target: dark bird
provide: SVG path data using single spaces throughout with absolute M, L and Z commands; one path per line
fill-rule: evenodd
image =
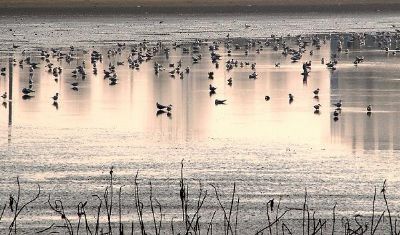
M 317 89 L 313 91 L 314 95 L 318 96 L 320 89 L 318 87 Z
M 6 99 L 7 97 L 7 92 L 3 92 L 5 93 L 1 96 L 1 98 Z
M 166 109 L 167 111 L 171 111 L 172 109 L 172 105 L 171 104 L 167 106 L 165 105 L 159 104 L 157 101 L 156 105 L 157 109 L 161 110 Z
M 231 86 L 232 86 L 232 85 L 233 80 L 231 76 L 227 81 L 228 81 L 228 85 Z
M 369 104 L 367 107 L 367 112 L 371 112 L 372 110 L 372 106 Z
M 22 91 L 23 94 L 27 95 L 33 92 L 36 92 L 30 88 L 23 88 Z
M 321 106 L 321 104 L 318 104 L 313 106 L 315 110 L 319 110 Z
M 210 92 L 215 92 L 217 88 L 213 86 L 210 84 L 209 87 Z
M 214 79 L 214 72 L 209 72 L 208 75 L 209 80 L 210 79 Z
M 29 76 L 29 81 L 28 82 L 30 86 L 34 84 L 33 83 L 32 75 Z
M 270 96 L 266 95 L 268 96 L 265 96 L 265 101 L 269 101 L 270 100 Z
M 54 99 L 52 100 L 56 102 L 58 100 L 59 94 L 60 93 L 56 93 L 53 97 L 50 98 Z
M 340 101 L 334 105 L 339 109 L 342 107 L 342 100 L 338 100 Z

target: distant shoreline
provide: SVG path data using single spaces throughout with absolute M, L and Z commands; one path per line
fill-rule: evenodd
M 62 7 L 56 6 L 8 6 L 6 5 L 0 13 L 0 15 L 31 14 L 71 14 L 78 13 L 113 14 L 128 14 L 126 13 L 143 14 L 159 13 L 170 14 L 187 14 L 222 13 L 299 13 L 310 12 L 333 13 L 338 13 L 345 12 L 349 13 L 372 12 L 395 12 L 400 11 L 400 3 L 391 3 L 389 4 L 356 4 L 334 5 L 323 4 L 310 6 L 311 5 L 293 5 L 289 6 L 271 5 L 231 6 L 167 6 L 165 7 L 153 6 L 86 6 L 78 7 L 74 5 Z

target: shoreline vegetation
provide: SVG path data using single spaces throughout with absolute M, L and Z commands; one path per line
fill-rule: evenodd
M 371 203 L 371 215 L 365 215 L 357 214 L 341 217 L 336 214 L 338 204 L 333 202 L 331 218 L 318 218 L 318 209 L 312 208 L 307 190 L 304 194 L 304 200 L 302 204 L 292 208 L 281 204 L 281 198 L 273 198 L 265 201 L 266 208 L 260 208 L 259 215 L 266 218 L 264 223 L 257 225 L 258 229 L 254 231 L 240 231 L 240 223 L 244 222 L 241 217 L 246 213 L 240 209 L 241 198 L 237 194 L 235 182 L 230 190 L 230 195 L 223 197 L 219 188 L 212 184 L 205 186 L 200 181 L 198 190 L 188 183 L 184 176 L 184 164 L 182 159 L 181 165 L 180 178 L 176 180 L 179 190 L 179 196 L 181 216 L 175 217 L 168 221 L 165 216 L 168 212 L 168 205 L 162 205 L 157 199 L 157 195 L 153 191 L 154 186 L 148 181 L 149 192 L 142 192 L 143 184 L 139 182 L 139 171 L 133 179 L 133 208 L 128 209 L 132 214 L 125 214 L 127 202 L 121 199 L 126 186 L 116 186 L 113 166 L 109 171 L 108 184 L 105 188 L 103 195 L 94 195 L 87 201 L 75 202 L 76 214 L 71 214 L 63 204 L 64 199 L 54 198 L 50 195 L 45 195 L 38 184 L 36 194 L 22 201 L 23 190 L 19 179 L 16 180 L 17 191 L 10 194 L 9 202 L 1 202 L 0 213 L 0 229 L 4 231 L 7 229 L 8 234 L 21 234 L 21 223 L 19 219 L 37 199 L 48 196 L 47 206 L 53 212 L 53 216 L 59 219 L 43 228 L 34 230 L 34 234 L 50 234 L 54 233 L 73 234 L 178 234 L 258 234 L 333 234 L 400 234 L 399 219 L 392 211 L 387 196 L 386 179 L 378 192 L 376 188 Z M 216 203 L 216 210 L 209 216 L 203 216 L 203 208 L 210 203 Z M 286 218 L 295 214 L 300 218 L 296 221 Z M 95 208 L 92 215 L 89 211 L 90 207 Z M 217 216 L 221 216 L 220 223 L 216 222 Z M 123 217 L 130 218 L 128 223 Z M 37 215 L 42 214 L 38 210 Z

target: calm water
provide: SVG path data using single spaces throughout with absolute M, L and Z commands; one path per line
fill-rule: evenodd
M 17 61 L 22 59 L 22 50 L 36 62 L 40 62 L 38 48 L 47 48 L 51 45 L 62 45 L 62 51 L 68 51 L 69 45 L 78 45 L 76 58 L 69 64 L 54 57 L 50 57 L 52 63 L 64 69 L 57 83 L 52 74 L 47 72 L 43 61 L 33 75 L 35 98 L 23 101 L 21 89 L 28 86 L 29 67 L 14 67 L 14 95 L 12 105 L 12 126 L 7 125 L 10 107 L 0 107 L 0 157 L 2 177 L 0 189 L 0 201 L 7 201 L 10 190 L 15 188 L 15 177 L 20 176 L 24 190 L 24 199 L 33 194 L 38 182 L 45 193 L 21 218 L 23 226 L 44 227 L 59 219 L 48 207 L 46 193 L 63 199 L 68 211 L 73 214 L 79 201 L 91 200 L 94 193 L 101 194 L 107 184 L 107 176 L 110 166 L 115 167 L 117 185 L 126 185 L 124 197 L 126 205 L 132 205 L 133 177 L 138 169 L 144 195 L 148 195 L 148 181 L 152 181 L 157 198 L 167 209 L 166 222 L 180 214 L 179 187 L 180 161 L 185 158 L 185 174 L 192 184 L 194 194 L 198 180 L 202 180 L 208 190 L 212 190 L 208 183 L 217 185 L 227 202 L 234 182 L 238 184 L 242 216 L 241 233 L 253 233 L 266 218 L 259 215 L 269 199 L 282 197 L 282 202 L 287 206 L 300 206 L 306 188 L 311 197 L 312 204 L 324 218 L 329 218 L 334 202 L 338 203 L 338 214 L 370 213 L 374 186 L 380 187 L 384 179 L 388 179 L 390 200 L 395 204 L 400 198 L 400 193 L 396 189 L 400 184 L 398 175 L 400 142 L 399 125 L 400 98 L 399 57 L 378 49 L 377 44 L 368 39 L 365 46 L 349 44 L 350 53 L 339 53 L 337 71 L 331 71 L 321 64 L 321 58 L 328 60 L 336 50 L 337 37 L 333 35 L 318 51 L 315 47 L 312 57 L 307 50 L 301 61 L 312 61 L 312 71 L 306 82 L 301 75 L 301 62 L 292 64 L 289 58 L 267 46 L 257 55 L 258 46 L 251 48 L 247 57 L 243 49 L 234 50 L 230 58 L 222 43 L 218 52 L 223 56 L 218 69 L 211 63 L 207 44 L 200 51 L 203 57 L 199 64 L 192 64 L 192 54 L 183 54 L 181 48 L 171 50 L 168 57 L 163 53 L 156 54 L 152 60 L 142 63 L 139 70 L 128 69 L 126 62 L 132 40 L 153 39 L 223 38 L 228 31 L 233 36 L 264 37 L 273 33 L 296 34 L 302 32 L 365 31 L 388 30 L 399 17 L 377 14 L 339 17 L 315 15 L 299 15 L 299 20 L 286 16 L 231 16 L 186 18 L 190 24 L 174 16 L 146 17 L 152 20 L 137 16 L 114 18 L 48 18 L 26 17 L 0 18 L 2 33 L 0 40 L 10 42 L 2 45 L 0 67 L 7 66 L 9 47 L 14 42 L 21 46 L 12 54 Z M 258 79 L 252 80 L 247 76 L 254 71 L 248 66 L 238 67 L 228 72 L 223 65 L 227 59 L 255 62 Z M 79 81 L 79 91 L 71 90 L 72 70 L 86 60 L 87 79 Z M 125 61 L 125 65 L 117 66 L 118 84 L 112 87 L 103 77 L 102 70 L 118 61 Z M 170 78 L 168 64 L 182 60 L 182 67 L 191 66 L 191 71 L 182 78 Z M 98 63 L 98 75 L 91 74 L 90 54 L 83 53 L 94 49 L 103 52 L 103 63 Z M 173 105 L 172 116 L 162 115 L 156 116 L 155 102 Z M 127 48 L 115 56 L 107 57 L 107 50 L 116 48 L 116 39 L 127 42 Z M 343 99 L 343 108 L 338 121 L 333 120 L 334 103 Z M 218 207 L 213 196 L 204 211 L 206 219 Z M 8 88 L 8 76 L 0 77 L 0 94 Z M 156 76 L 153 67 L 154 60 L 167 68 Z M 51 98 L 56 92 L 60 93 L 58 110 L 53 104 Z M 365 62 L 357 66 L 353 65 L 354 57 L 365 56 Z M 210 97 L 208 90 L 209 83 L 217 87 L 217 93 Z M 214 98 L 227 99 L 227 105 L 214 105 Z M 318 103 L 322 104 L 320 115 L 315 115 L 313 106 Z M 365 111 L 368 104 L 373 104 L 373 113 L 369 117 Z M 314 99 L 312 91 L 320 87 L 319 100 Z M 295 96 L 294 102 L 288 103 L 288 92 Z M 207 74 L 214 71 L 215 80 L 209 80 Z M 226 81 L 229 77 L 233 77 L 233 85 L 229 86 Z M 126 207 L 125 213 L 133 213 L 132 207 Z M 272 97 L 267 103 L 263 98 L 266 94 Z M 245 22 L 253 26 L 244 30 Z M 277 62 L 282 63 L 278 69 L 273 65 Z M 123 220 L 130 221 L 132 217 L 126 216 Z M 215 221 L 223 221 L 219 214 Z M 288 38 L 292 46 L 295 40 Z M 290 217 L 298 220 L 298 214 Z

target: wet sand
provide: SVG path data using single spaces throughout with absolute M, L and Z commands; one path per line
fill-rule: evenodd
M 202 1 L 184 0 L 186 1 L 174 0 L 167 0 L 163 1 L 157 0 L 131 0 L 125 1 L 119 0 L 109 1 L 101 0 L 89 1 L 79 0 L 69 1 L 67 5 L 64 0 L 57 0 L 53 1 L 43 0 L 34 1 L 30 0 L 23 0 L 15 1 L 7 0 L 2 2 L 2 7 L 9 10 L 1 12 L 5 15 L 11 11 L 26 12 L 34 11 L 51 13 L 56 11 L 73 12 L 85 11 L 88 12 L 98 12 L 111 13 L 115 14 L 119 12 L 172 12 L 226 12 L 281 12 L 318 11 L 336 12 L 341 11 L 350 11 L 355 12 L 359 11 L 400 10 L 400 2 L 393 0 L 380 1 L 378 0 L 367 0 L 355 2 L 350 0 L 322 1 L 316 0 L 299 1 L 295 0 L 272 1 L 256 0 L 239 1 L 235 0 L 214 1 L 208 0 Z

